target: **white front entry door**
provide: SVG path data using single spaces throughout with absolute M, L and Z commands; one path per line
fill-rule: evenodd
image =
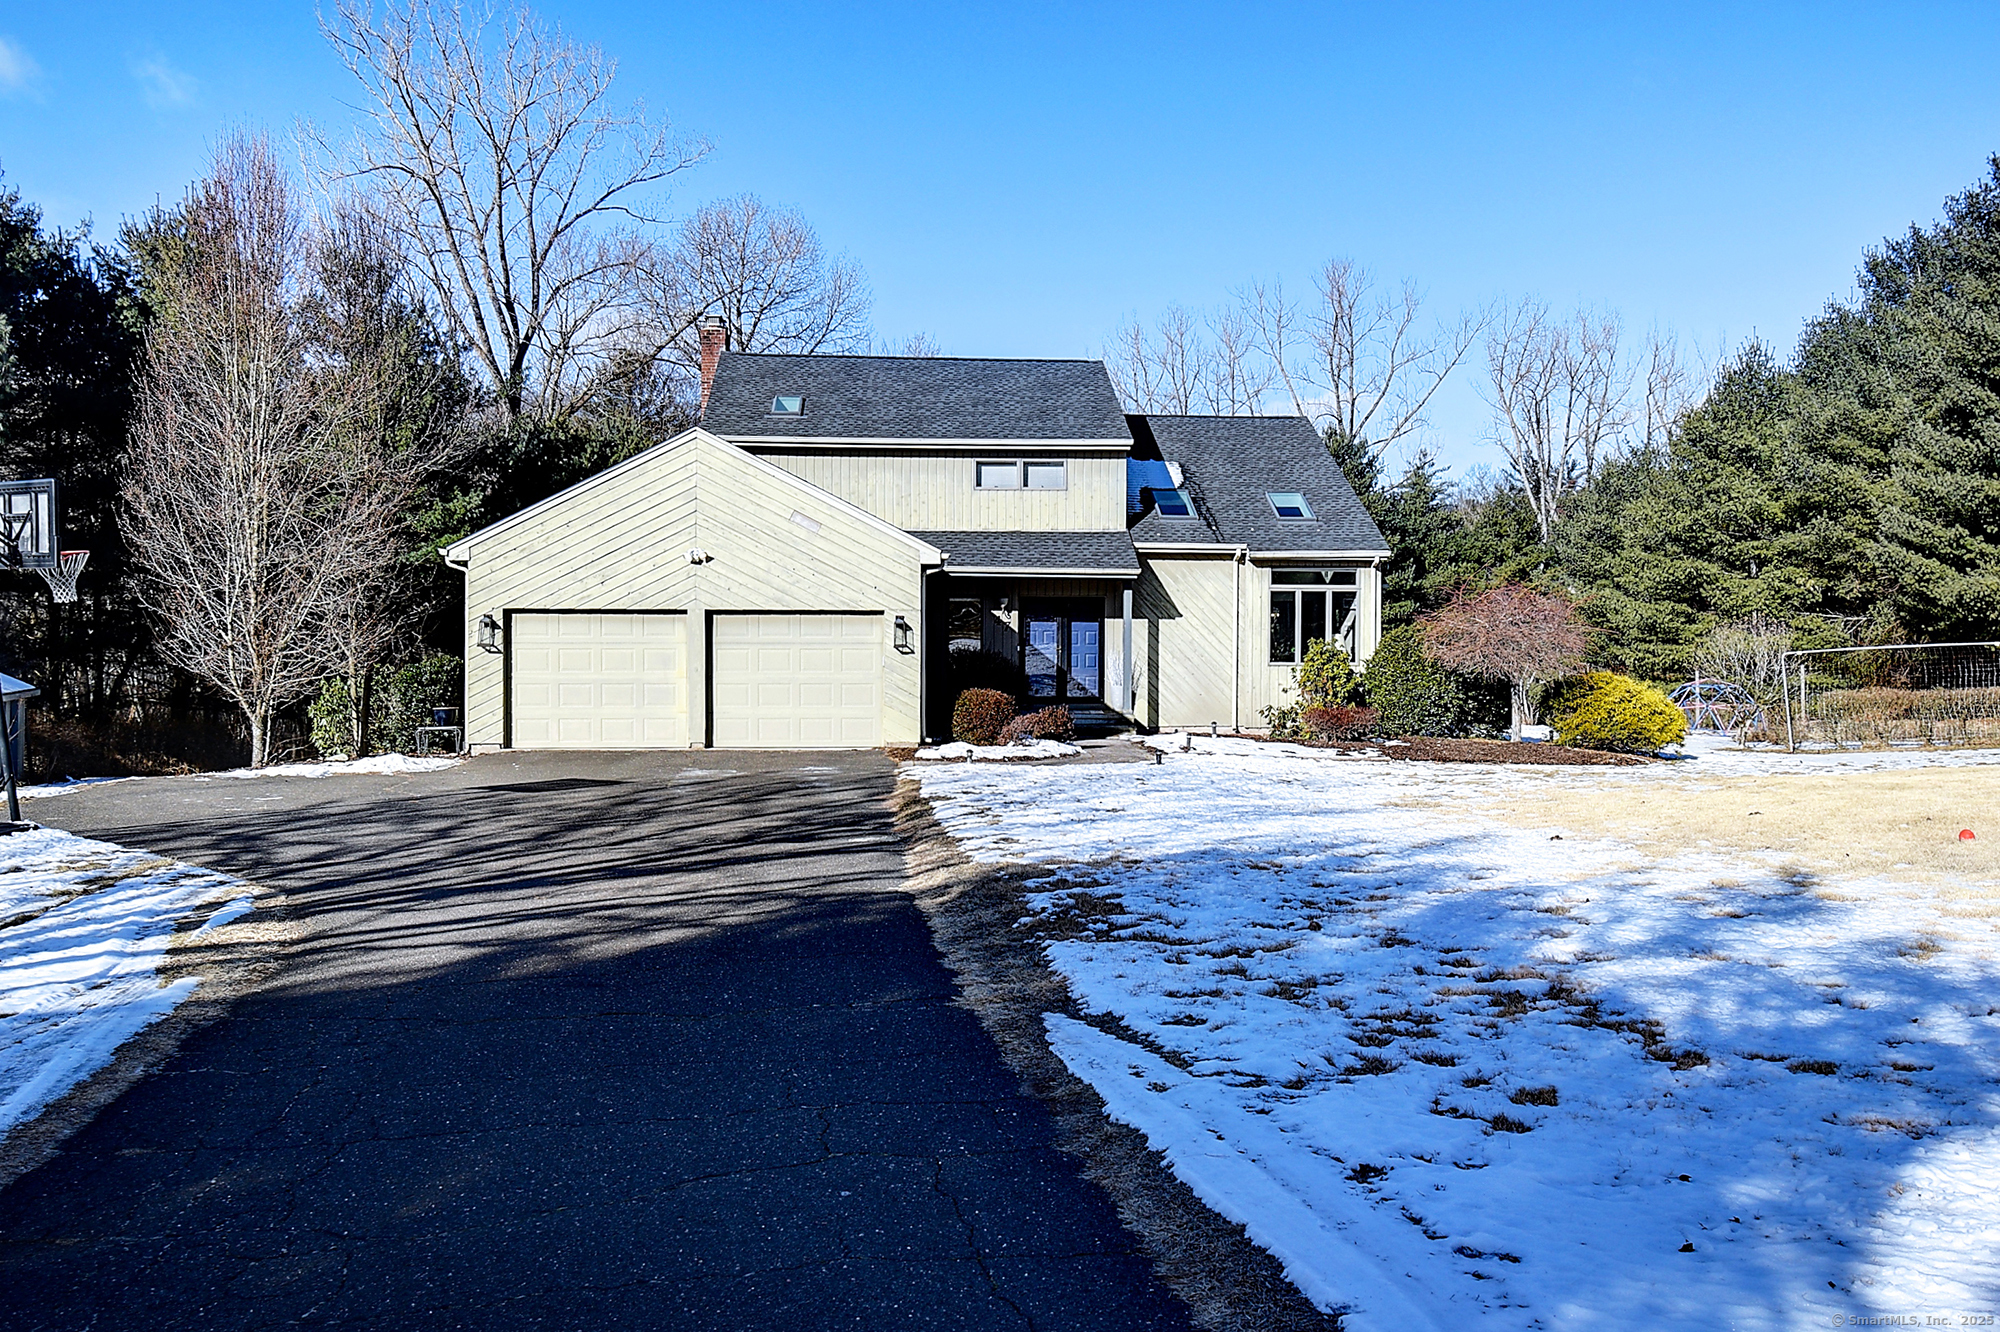
M 587 612 L 517 613 L 512 618 L 509 646 L 512 681 L 512 746 L 521 749 L 607 749 L 684 748 L 688 745 L 687 668 L 687 618 L 684 614 Z
M 712 681 L 714 745 L 724 748 L 869 748 L 881 744 L 884 619 L 881 615 L 804 614 L 800 615 L 717 614 L 712 621 L 713 651 Z

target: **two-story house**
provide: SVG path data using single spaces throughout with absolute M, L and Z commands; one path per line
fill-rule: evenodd
M 451 546 L 445 558 L 467 576 L 466 726 L 472 748 L 849 747 L 913 744 L 948 731 L 955 654 L 982 649 L 1019 665 L 1031 701 L 1063 701 L 1086 716 L 1145 727 L 1256 726 L 1260 708 L 1288 697 L 1292 668 L 1313 639 L 1330 639 L 1364 662 L 1379 638 L 1382 539 L 1309 423 L 1297 417 L 1127 416 L 1100 361 L 739 354 L 714 324 L 705 328 L 702 424 Z

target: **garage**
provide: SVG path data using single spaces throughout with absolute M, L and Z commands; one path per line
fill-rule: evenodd
M 876 747 L 882 743 L 884 619 L 880 614 L 715 614 L 712 623 L 712 684 L 714 742 L 718 747 L 791 749 Z
M 512 745 L 525 749 L 595 749 L 685 748 L 688 744 L 687 671 L 687 616 L 675 613 L 576 612 L 517 612 L 511 616 L 510 646 Z

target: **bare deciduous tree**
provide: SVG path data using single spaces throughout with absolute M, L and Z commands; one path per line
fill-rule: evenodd
M 1421 428 L 1429 403 L 1475 342 L 1487 319 L 1483 313 L 1465 313 L 1449 324 L 1421 325 L 1423 301 L 1414 283 L 1406 280 L 1393 292 L 1377 291 L 1372 275 L 1347 259 L 1334 259 L 1325 265 L 1316 281 L 1317 305 L 1304 316 L 1305 334 L 1311 350 L 1310 401 L 1293 386 L 1295 406 L 1340 439 L 1363 442 L 1376 454 Z
M 1580 310 L 1566 319 L 1553 316 L 1545 303 L 1524 299 L 1497 319 L 1487 338 L 1490 401 L 1496 412 L 1496 438 L 1528 495 L 1544 541 L 1552 536 L 1563 496 L 1590 481 L 1615 450 L 1631 420 L 1632 371 L 1621 355 L 1621 324 L 1615 315 Z
M 1784 653 L 1793 647 L 1797 636 L 1789 625 L 1755 613 L 1743 620 L 1715 626 L 1694 653 L 1694 665 L 1699 674 L 1740 686 L 1759 702 L 1768 706 L 1777 704 L 1783 691 L 1781 664 Z
M 343 151 L 327 147 L 337 176 L 372 183 L 408 254 L 427 276 L 454 331 L 471 348 L 510 419 L 565 412 L 605 357 L 628 344 L 630 275 L 647 250 L 635 228 L 660 221 L 653 196 L 670 177 L 703 157 L 707 145 L 678 138 L 635 108 L 614 108 L 609 99 L 616 65 L 594 47 L 581 47 L 522 7 L 503 21 L 428 0 L 390 0 L 378 16 L 370 0 L 339 0 L 323 32 L 365 90 L 365 130 Z
M 343 623 L 394 554 L 395 511 L 405 492 L 398 473 L 358 463 L 354 442 L 359 390 L 354 376 L 336 372 L 314 353 L 304 311 L 311 282 L 309 226 L 265 140 L 239 137 L 222 147 L 208 176 L 193 188 L 171 228 L 179 241 L 148 277 L 157 308 L 138 385 L 125 497 L 131 546 L 161 624 L 161 649 L 170 661 L 212 685 L 242 710 L 249 728 L 252 764 L 267 763 L 275 710 L 305 695 L 339 666 Z
M 1697 382 L 1693 369 L 1682 358 L 1677 340 L 1670 334 L 1662 334 L 1656 329 L 1648 339 L 1643 377 L 1643 393 L 1640 447 L 1650 450 L 1662 449 L 1697 399 Z
M 1270 387 L 1270 375 L 1261 358 L 1251 325 L 1242 311 L 1225 309 L 1204 320 L 1181 305 L 1167 307 L 1151 330 L 1135 320 L 1120 330 L 1105 359 L 1116 389 L 1133 410 L 1175 415 L 1204 413 L 1230 415 L 1254 413 Z
M 1581 664 L 1588 636 L 1572 601 L 1518 584 L 1505 584 L 1482 592 L 1462 592 L 1442 608 L 1419 617 L 1426 648 L 1439 661 L 1456 670 L 1509 683 L 1513 737 L 1519 740 L 1522 726 L 1534 722 L 1534 690 L 1539 683 L 1563 677 Z
M 843 257 L 828 254 L 814 229 L 798 210 L 773 207 L 748 194 L 704 205 L 678 227 L 673 243 L 649 256 L 642 289 L 655 344 L 688 377 L 698 377 L 700 353 L 697 325 L 702 315 L 720 315 L 730 330 L 731 348 L 742 352 L 843 353 L 865 350 L 870 343 L 870 295 L 861 269 Z

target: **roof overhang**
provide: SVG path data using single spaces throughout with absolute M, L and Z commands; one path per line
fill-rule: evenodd
M 875 449 L 906 449 L 920 451 L 987 452 L 1041 450 L 1067 452 L 1094 451 L 1125 453 L 1133 446 L 1130 438 L 1052 439 L 774 436 L 737 436 L 725 437 L 739 447 L 769 448 L 779 446 L 804 449 L 842 449 L 860 447 Z
M 1099 578 L 1137 578 L 1142 571 L 1136 566 L 1119 568 L 1082 568 L 1070 566 L 962 566 L 947 562 L 943 567 L 945 574 L 968 576 L 1013 576 Z
M 1251 550 L 1250 555 L 1253 560 L 1313 559 L 1377 560 L 1389 558 L 1392 552 L 1385 548 L 1365 549 L 1319 550 Z
M 41 692 L 39 688 L 10 675 L 0 673 L 0 702 L 10 702 L 39 696 Z

